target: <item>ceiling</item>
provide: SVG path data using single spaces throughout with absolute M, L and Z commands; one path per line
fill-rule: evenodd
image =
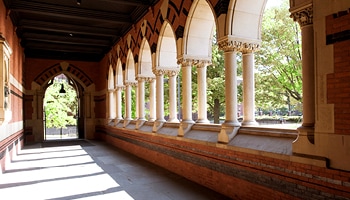
M 25 55 L 28 58 L 55 59 L 68 60 L 93 61 L 100 61 L 104 56 L 121 37 L 129 31 L 133 24 L 139 20 L 143 15 L 147 13 L 149 7 L 155 4 L 159 0 L 3 0 L 13 23 L 16 27 L 16 33 L 21 40 L 21 44 L 24 49 Z

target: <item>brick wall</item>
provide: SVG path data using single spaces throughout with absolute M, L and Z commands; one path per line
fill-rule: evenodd
M 350 173 L 336 170 L 329 169 L 325 166 L 312 165 L 294 161 L 299 159 L 295 156 L 289 156 L 257 151 L 247 150 L 231 147 L 221 144 L 213 144 L 159 135 L 107 126 L 98 126 L 96 136 L 101 139 L 113 145 L 148 161 L 158 165 L 191 180 L 221 193 L 234 199 L 323 199 L 333 199 L 350 198 Z M 314 162 L 327 162 L 315 158 Z
M 327 77 L 327 99 L 329 104 L 334 104 L 335 133 L 340 134 L 350 134 L 350 15 L 349 10 L 345 10 L 326 17 L 326 43 L 329 45 L 333 45 L 334 51 L 334 73 L 328 74 Z

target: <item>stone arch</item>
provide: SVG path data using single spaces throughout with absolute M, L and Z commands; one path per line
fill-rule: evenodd
M 114 84 L 115 84 L 115 88 L 120 87 L 124 85 L 123 82 L 124 79 L 122 65 L 121 60 L 118 58 L 116 65 L 116 72 Z
M 65 62 L 60 62 L 62 63 L 57 63 L 50 67 L 49 67 L 44 71 L 37 76 L 34 80 L 38 85 L 43 85 L 47 83 L 51 78 L 61 73 L 67 74 L 72 77 L 74 78 L 74 80 L 78 82 L 85 87 L 89 87 L 93 82 L 82 70 L 69 63 Z
M 160 31 L 157 48 L 156 57 L 156 70 L 159 69 L 167 69 L 178 68 L 177 61 L 176 41 L 174 32 L 170 24 L 166 21 L 165 21 Z
M 261 27 L 262 19 L 265 7 L 267 0 L 260 1 L 250 0 L 232 0 L 229 5 L 226 20 L 226 31 L 227 35 L 231 35 L 240 39 L 255 40 L 261 40 Z
M 125 78 L 125 82 L 135 82 L 135 64 L 133 55 L 130 49 L 129 48 L 126 60 Z
M 141 42 L 139 62 L 138 68 L 140 68 L 137 70 L 138 74 L 136 75 L 140 76 L 145 77 L 154 77 L 154 75 L 152 72 L 152 60 L 151 49 L 149 44 L 145 37 L 142 41 L 143 42 Z
M 212 9 L 208 3 L 204 0 L 195 0 L 193 3 L 189 12 L 185 27 L 184 35 L 183 48 L 183 56 L 187 58 L 196 59 L 202 59 L 211 60 L 212 42 L 213 32 L 215 29 L 215 20 L 214 15 Z
M 33 103 L 33 109 L 36 114 L 33 117 L 33 122 L 36 126 L 33 126 L 33 132 L 36 141 L 43 141 L 44 138 L 43 131 L 44 126 L 43 121 L 43 101 L 45 92 L 47 88 L 55 77 L 60 74 L 64 74 L 68 79 L 70 81 L 70 85 L 76 90 L 79 103 L 78 128 L 79 138 L 93 138 L 93 129 L 91 129 L 91 124 L 85 121 L 93 120 L 94 116 L 93 109 L 94 105 L 93 100 L 91 93 L 95 89 L 93 82 L 84 72 L 73 65 L 67 62 L 61 62 L 53 65 L 42 72 L 33 80 L 32 85 L 32 89 L 34 92 L 33 98 L 35 103 Z

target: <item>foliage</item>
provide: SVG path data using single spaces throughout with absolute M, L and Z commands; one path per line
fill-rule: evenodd
M 46 124 L 46 128 L 66 128 L 67 125 L 77 125 L 76 115 L 77 115 L 78 104 L 75 90 L 65 81 L 60 81 L 54 80 L 52 84 L 47 89 L 45 93 L 44 104 Z M 61 88 L 62 83 L 66 92 L 63 96 L 58 92 Z
M 266 10 L 264 16 L 262 24 L 262 42 L 260 51 L 256 55 L 256 69 L 258 73 L 256 73 L 256 103 L 259 108 L 267 109 L 271 108 L 300 103 L 302 99 L 302 87 L 301 64 L 301 54 L 300 33 L 298 25 L 289 17 L 288 2 L 284 1 L 281 7 L 274 7 Z

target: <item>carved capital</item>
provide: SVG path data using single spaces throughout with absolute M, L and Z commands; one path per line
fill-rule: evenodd
M 174 70 L 166 70 L 166 72 L 165 73 L 170 77 L 178 75 L 179 71 L 180 70 L 176 70 L 172 69 Z
M 240 51 L 242 48 L 243 44 L 244 43 L 240 41 L 230 40 L 227 38 L 225 38 L 225 39 L 218 42 L 219 49 L 224 51 L 227 52 L 236 51 Z
M 313 24 L 313 7 L 314 6 L 310 5 L 307 7 L 303 7 L 305 8 L 296 11 L 291 14 L 291 18 L 293 18 L 293 20 L 299 23 L 300 27 Z
M 156 71 L 155 69 L 153 73 L 157 76 L 159 76 L 164 75 L 166 70 L 162 69 L 157 69 Z
M 211 61 L 207 60 L 203 60 L 201 61 L 197 64 L 196 65 L 197 68 L 201 68 L 206 67 L 211 64 L 212 64 Z
M 116 91 L 122 91 L 125 87 L 126 86 L 116 86 Z
M 136 82 L 125 82 L 125 86 L 127 87 L 128 86 L 134 87 L 132 86 L 136 86 L 139 84 Z
M 220 49 L 226 52 L 239 51 L 245 53 L 250 52 L 254 52 L 259 50 L 260 44 L 258 43 L 246 41 L 233 40 L 229 38 L 225 38 L 224 40 L 219 41 L 218 46 L 219 44 L 219 49 Z
M 254 52 L 259 50 L 260 46 L 260 44 L 252 43 L 243 43 L 242 53 L 249 53 Z

